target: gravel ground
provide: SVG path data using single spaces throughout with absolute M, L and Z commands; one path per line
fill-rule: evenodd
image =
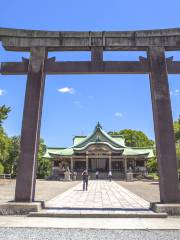
M 135 181 L 131 182 L 121 181 L 116 181 L 117 183 L 131 191 L 141 197 L 147 201 L 152 202 L 159 202 L 160 200 L 159 187 L 159 183 L 155 181 L 149 181 L 143 180 L 145 181 Z
M 126 239 L 127 240 L 131 239 L 136 240 L 142 240 L 140 239 L 147 240 L 172 240 L 170 239 L 176 240 L 180 240 L 180 230 L 143 230 L 109 230 L 81 229 L 52 229 L 32 228 L 0 228 L 0 240 L 16 240 L 23 239 L 30 240 L 57 240 L 61 239 L 70 240 L 107 240 L 122 240 Z
M 37 180 L 36 185 L 36 199 L 37 201 L 42 200 L 49 200 L 62 193 L 79 183 L 78 181 L 67 182 L 55 181 Z M 15 189 L 15 180 L 1 180 L 0 183 L 0 203 L 1 203 L 13 200 L 14 199 Z

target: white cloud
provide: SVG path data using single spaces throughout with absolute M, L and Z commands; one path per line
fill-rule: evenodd
M 2 89 L 0 89 L 0 96 L 2 96 L 6 94 L 6 91 Z
M 117 111 L 114 115 L 117 117 L 122 117 L 124 115 L 122 113 L 118 112 Z
M 74 94 L 75 90 L 73 88 L 66 87 L 58 89 L 58 92 L 63 93 L 65 93 Z
M 171 90 L 170 93 L 171 96 L 179 96 L 180 92 L 180 90 L 178 89 L 174 89 L 176 90 Z

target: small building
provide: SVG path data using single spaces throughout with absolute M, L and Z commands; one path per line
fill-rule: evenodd
M 98 122 L 93 132 L 88 136 L 75 136 L 73 139 L 73 146 L 66 148 L 47 148 L 44 158 L 49 158 L 52 162 L 52 177 L 57 178 L 63 178 L 65 171 L 69 170 L 72 172 L 76 172 L 80 176 L 83 170 L 87 169 L 92 179 L 93 179 L 97 170 L 98 170 L 100 174 L 100 178 L 107 178 L 108 171 L 112 170 L 113 178 L 122 179 L 126 178 L 127 171 L 133 172 L 133 175 L 145 175 L 147 172 L 146 167 L 146 163 L 148 159 L 154 157 L 153 149 L 149 148 L 145 148 L 127 147 L 125 144 L 125 140 L 123 136 L 119 135 L 110 135 L 104 131 Z

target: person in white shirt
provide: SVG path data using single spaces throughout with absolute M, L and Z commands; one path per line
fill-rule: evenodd
M 99 178 L 99 171 L 97 170 L 95 174 L 96 178 L 97 181 Z
M 110 170 L 108 174 L 109 181 L 113 180 L 112 179 L 112 172 Z

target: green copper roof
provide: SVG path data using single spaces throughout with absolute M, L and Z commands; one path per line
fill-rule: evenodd
M 125 156 L 137 156 L 144 155 L 148 158 L 150 158 L 154 157 L 153 149 L 137 148 L 132 148 L 129 147 L 125 148 L 122 155 Z
M 87 137 L 85 136 L 75 136 L 73 139 L 73 145 L 77 145 L 81 143 L 84 139 L 85 138 Z
M 65 156 L 69 156 L 73 155 L 74 152 L 72 148 L 67 148 L 65 149 L 60 149 L 56 151 L 53 152 L 49 151 L 48 151 L 50 156 L 58 155 Z
M 43 157 L 46 158 L 51 158 L 50 153 L 53 154 L 58 154 L 60 150 L 61 149 L 63 148 L 48 148 L 47 147 L 46 152 Z
M 118 147 L 123 148 L 125 147 L 125 139 L 123 137 L 115 138 L 112 137 L 104 131 L 103 132 L 102 128 L 99 123 L 98 123 L 93 132 L 93 133 L 85 138 L 82 138 L 82 141 L 78 141 L 80 142 L 76 144 L 75 143 L 73 147 L 76 148 L 80 148 L 85 147 L 88 143 L 93 142 L 106 142 L 113 146 L 111 147 L 120 148 Z
M 80 148 L 81 147 L 76 148 L 76 147 L 73 148 L 75 152 L 76 151 L 81 151 L 86 149 L 91 145 L 103 145 L 110 146 L 108 147 L 116 151 L 119 151 L 125 148 L 123 147 L 124 148 L 116 147 L 112 146 L 110 143 L 106 142 L 90 142 L 88 143 L 84 146 Z
M 122 155 L 125 156 L 142 156 L 146 158 L 150 158 L 154 157 L 153 149 L 143 148 L 134 148 L 126 147 L 125 144 L 125 140 L 122 136 L 116 135 L 118 136 L 111 136 L 104 131 L 102 129 L 101 125 L 98 123 L 94 130 L 92 134 L 86 137 L 87 136 L 75 136 L 73 140 L 73 146 L 72 146 L 68 148 L 47 148 L 44 158 L 52 158 L 55 156 L 72 156 L 75 152 L 80 151 L 78 152 L 85 151 L 89 146 L 94 145 L 105 145 L 109 147 L 111 149 L 115 151 L 119 151 L 121 152 L 123 151 Z

